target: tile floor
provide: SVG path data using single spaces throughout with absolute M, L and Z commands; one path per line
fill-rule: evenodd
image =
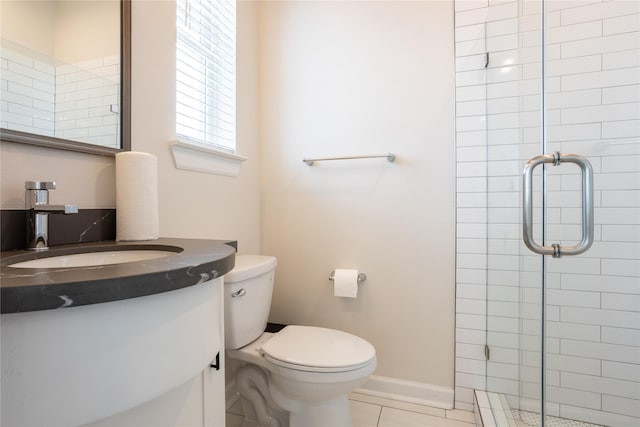
M 471 427 L 475 426 L 474 416 L 472 412 L 457 410 L 448 410 L 369 396 L 357 393 L 350 393 L 350 405 L 354 427 Z M 240 427 L 242 423 L 241 407 L 238 401 L 227 413 L 227 420 L 226 427 Z

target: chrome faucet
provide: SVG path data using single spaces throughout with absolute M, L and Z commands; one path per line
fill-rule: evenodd
M 47 250 L 49 245 L 48 228 L 48 214 L 52 213 L 73 214 L 79 213 L 77 205 L 71 204 L 49 205 L 49 190 L 56 189 L 56 182 L 25 181 L 25 207 L 27 211 L 26 242 L 26 249 L 33 250 Z

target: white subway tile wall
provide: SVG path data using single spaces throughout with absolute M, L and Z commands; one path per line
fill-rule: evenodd
M 75 64 L 55 65 L 53 59 L 27 50 L 3 40 L 0 63 L 1 84 L 0 91 L 0 127 L 8 129 L 67 139 L 109 147 L 116 148 L 120 147 L 119 99 L 120 75 L 119 56 L 100 58 Z
M 546 260 L 547 301 L 546 328 L 548 414 L 604 425 L 640 425 L 640 192 L 640 2 L 633 0 L 601 0 L 570 1 L 546 0 L 545 70 L 547 151 L 575 152 L 587 156 L 594 168 L 595 242 L 589 252 L 576 257 Z M 541 153 L 541 1 L 455 0 L 457 153 L 457 227 L 456 408 L 473 409 L 472 387 L 504 393 L 514 409 L 539 410 L 541 367 L 541 304 L 542 260 L 521 244 L 520 175 L 527 159 Z M 571 165 L 549 168 L 547 184 L 547 240 L 571 246 L 581 239 L 581 180 L 578 169 Z M 534 188 L 534 204 L 540 206 L 540 188 Z M 490 360 L 485 362 L 484 343 L 490 346 Z M 542 215 L 537 211 L 533 219 L 539 224 Z M 485 52 L 490 60 L 485 69 Z

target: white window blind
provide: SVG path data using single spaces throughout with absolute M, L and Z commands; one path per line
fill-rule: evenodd
M 179 139 L 228 151 L 235 152 L 236 92 L 236 0 L 177 0 L 176 90 L 176 132 Z

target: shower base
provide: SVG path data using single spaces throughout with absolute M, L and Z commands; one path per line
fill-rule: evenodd
M 540 413 L 511 409 L 506 398 L 502 394 L 475 390 L 474 399 L 474 412 L 476 415 L 476 425 L 480 427 L 540 427 Z M 604 427 L 600 425 L 569 419 L 550 416 L 546 417 L 545 427 Z
M 540 418 L 539 414 L 531 412 L 515 410 L 511 410 L 512 418 L 514 423 L 513 427 L 534 427 L 540 425 Z M 550 416 L 546 416 L 546 420 L 545 427 L 603 427 L 599 425 L 580 421 Z

